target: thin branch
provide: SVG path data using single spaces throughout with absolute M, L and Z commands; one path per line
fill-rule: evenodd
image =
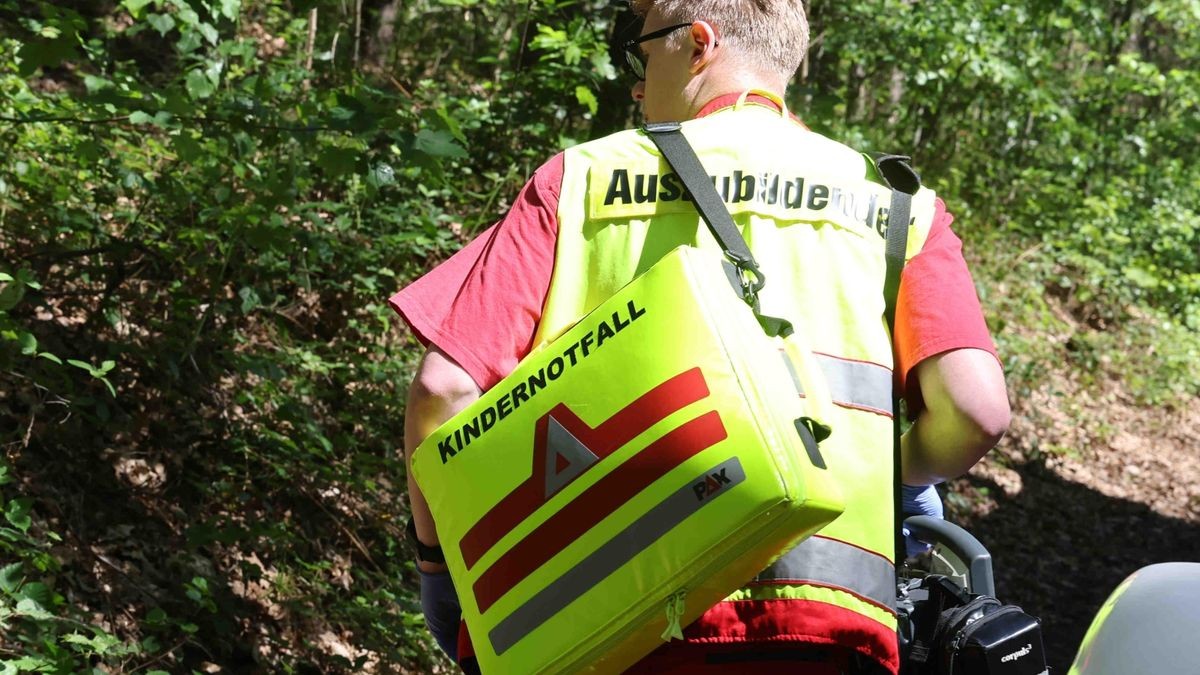
M 336 127 L 315 125 L 305 126 L 292 126 L 263 124 L 221 119 L 189 116 L 175 116 L 175 119 L 197 123 L 200 127 L 219 126 L 234 126 L 247 129 L 309 133 L 314 132 L 332 131 L 350 133 L 345 129 Z M 90 125 L 113 124 L 123 122 L 128 122 L 129 115 L 116 117 L 96 119 L 65 117 L 18 118 L 6 117 L 0 117 L 0 122 L 8 122 L 20 124 L 45 123 L 53 123 L 83 125 Z
M 389 72 L 385 73 L 393 85 L 402 93 L 406 96 L 410 98 L 412 97 L 411 92 L 398 80 Z
M 533 18 L 533 10 L 534 0 L 530 0 L 526 5 L 525 18 L 520 44 L 514 70 L 517 74 L 523 70 L 523 62 L 530 24 Z
M 178 649 L 193 639 L 189 636 L 179 640 L 169 648 L 145 663 L 133 668 L 127 672 L 131 675 L 139 671 L 143 670 L 160 663 Z
M 334 523 L 351 541 L 368 562 L 374 567 L 376 571 L 381 571 L 380 567 L 375 561 L 362 541 L 331 512 L 325 506 L 321 501 L 306 490 L 303 493 L 326 514 Z
M 160 600 L 137 579 L 125 571 L 118 565 L 110 560 L 104 554 L 98 553 L 89 546 L 83 546 L 93 558 L 116 572 L 127 580 L 132 588 L 140 593 L 152 603 L 156 603 Z
M 22 446 L 24 449 L 28 449 L 31 438 L 32 431 L 36 418 L 36 413 L 31 411 L 29 423 L 23 436 L 22 442 Z
M 36 258 L 45 257 L 55 260 L 62 260 L 80 257 L 87 257 L 95 254 L 113 252 L 118 248 L 119 244 L 99 246 L 85 249 L 68 249 L 56 251 L 47 250 L 33 251 L 27 255 L 31 258 Z
M 314 56 L 315 43 L 317 31 L 318 9 L 314 6 L 310 12 L 309 19 L 307 45 L 306 43 L 306 54 L 305 69 L 311 73 Z M 305 84 L 306 89 L 308 86 L 308 79 L 306 75 Z
M 128 121 L 131 115 L 123 115 L 115 117 L 95 119 L 82 119 L 70 117 L 42 117 L 28 118 L 0 116 L 0 122 L 6 122 L 16 124 L 25 124 L 49 122 L 54 123 L 60 123 L 64 122 L 85 125 L 90 125 L 107 124 L 124 121 Z
M 354 45 L 353 52 L 353 67 L 357 70 L 359 66 L 360 56 L 361 29 L 362 25 L 362 14 L 363 0 L 355 0 L 355 7 Z

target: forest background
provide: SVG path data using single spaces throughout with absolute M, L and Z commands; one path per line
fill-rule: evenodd
M 401 529 L 407 516 L 401 448 L 404 393 L 420 350 L 385 301 L 500 216 L 534 168 L 562 147 L 630 126 L 638 119 L 612 45 L 637 28 L 623 3 L 594 0 L 72 0 L 0 0 L 0 672 L 422 672 L 443 668 L 422 625 L 413 566 Z M 811 1 L 812 45 L 787 101 L 812 128 L 860 148 L 905 152 L 950 205 L 1008 374 L 1016 416 L 1012 433 L 985 463 L 945 488 L 950 517 L 970 527 L 994 553 L 1001 596 L 1042 617 L 1053 666 L 1067 666 L 1091 616 L 1122 577 L 1148 562 L 1200 558 L 1200 165 L 1200 1 Z

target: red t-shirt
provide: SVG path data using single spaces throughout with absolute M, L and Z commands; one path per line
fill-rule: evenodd
M 444 262 L 388 300 L 424 344 L 436 346 L 461 366 L 485 392 L 510 373 L 530 350 L 547 295 L 555 260 L 558 203 L 563 175 L 563 155 L 559 153 L 536 170 L 505 217 Z M 976 348 L 995 353 L 961 249 L 961 241 L 950 229 L 953 217 L 938 198 L 931 230 L 922 250 L 909 261 L 903 272 L 897 307 L 895 346 L 898 377 L 903 388 L 913 367 L 930 356 L 955 349 Z M 752 651 L 784 667 L 786 658 L 793 673 L 796 662 L 786 644 L 768 648 L 779 654 L 765 654 L 763 644 L 702 645 L 700 650 L 673 642 L 653 654 L 653 672 L 751 672 L 763 675 L 771 670 L 766 663 L 742 663 L 737 654 Z M 738 95 L 721 96 L 703 108 L 699 117 L 734 104 Z M 918 389 L 913 388 L 908 397 L 910 414 L 922 407 Z M 750 102 L 774 106 L 768 99 L 752 96 Z M 469 649 L 469 642 L 460 639 L 460 650 Z

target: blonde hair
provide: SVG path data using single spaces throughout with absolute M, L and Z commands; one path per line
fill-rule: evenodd
M 723 47 L 731 47 L 745 57 L 745 64 L 763 73 L 777 73 L 787 81 L 799 66 L 807 51 L 809 39 L 809 27 L 802 0 L 632 0 L 631 4 L 635 13 L 643 17 L 656 8 L 668 23 L 705 20 L 715 25 Z M 686 38 L 682 31 L 669 37 L 677 45 Z

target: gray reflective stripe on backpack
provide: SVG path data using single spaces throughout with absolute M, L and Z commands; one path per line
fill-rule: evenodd
M 894 566 L 885 558 L 855 546 L 823 537 L 813 536 L 799 544 L 758 575 L 751 583 L 805 582 L 842 589 L 889 610 L 894 611 L 896 592 Z
M 816 354 L 817 361 L 826 378 L 834 403 L 843 406 L 880 412 L 889 415 L 893 415 L 892 398 L 893 376 L 891 369 L 877 364 L 843 359 L 822 354 Z
M 736 456 L 701 474 L 659 503 L 560 577 L 553 581 L 497 624 L 488 634 L 496 654 L 502 654 L 518 642 L 685 520 L 718 497 L 746 480 L 745 471 Z M 706 483 L 710 476 L 721 476 L 703 496 L 695 485 Z

